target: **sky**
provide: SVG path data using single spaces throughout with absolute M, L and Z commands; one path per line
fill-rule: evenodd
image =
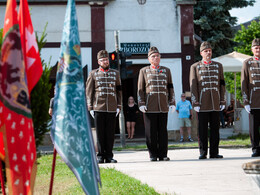
M 260 0 L 256 0 L 255 4 L 253 5 L 255 6 L 249 6 L 245 8 L 241 8 L 233 9 L 230 11 L 231 16 L 233 16 L 237 17 L 238 21 L 237 24 L 239 24 L 249 21 L 258 16 L 260 16 Z

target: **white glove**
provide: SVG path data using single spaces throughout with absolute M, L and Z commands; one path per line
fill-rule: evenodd
M 170 113 L 174 113 L 176 109 L 176 106 L 172 105 L 168 107 L 170 108 L 169 109 Z
M 120 112 L 120 110 L 121 109 L 117 108 L 116 113 L 116 118 Z
M 90 114 L 94 119 L 94 111 L 92 110 L 90 110 Z
M 140 105 L 139 110 L 144 113 L 147 111 L 147 107 L 145 106 L 141 106 Z
M 220 109 L 221 111 L 225 109 L 225 105 L 220 105 Z
M 251 110 L 250 105 L 246 105 L 247 106 L 244 106 L 245 109 L 249 114 Z
M 194 106 L 194 110 L 197 112 L 199 112 L 200 108 L 200 106 L 196 106 L 195 108 Z

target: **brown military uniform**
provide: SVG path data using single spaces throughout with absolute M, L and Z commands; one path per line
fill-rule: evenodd
M 260 156 L 260 148 L 259 144 L 260 138 L 259 130 L 260 122 L 260 100 L 259 102 L 260 94 L 260 62 L 259 58 L 255 57 L 252 57 L 244 61 L 241 72 L 241 84 L 243 100 L 244 105 L 250 105 L 251 110 L 250 113 L 250 118 L 252 118 L 252 122 L 250 124 L 249 131 L 252 148 L 253 154 L 257 156 Z
M 225 92 L 225 86 L 223 70 L 222 64 L 212 61 L 207 64 L 203 61 L 199 61 L 191 66 L 190 73 L 191 99 L 194 107 L 196 106 L 200 106 L 200 112 L 207 111 L 205 112 L 212 111 L 220 111 L 220 105 L 225 105 L 226 102 L 224 98 Z
M 107 71 L 105 71 L 101 68 L 91 71 L 90 73 L 86 83 L 86 93 L 88 108 L 88 110 L 92 110 L 102 112 L 116 112 L 117 108 L 121 109 L 121 82 L 119 74 L 120 73 L 116 70 L 110 69 Z
M 170 69 L 167 68 L 162 66 L 158 66 L 156 69 L 154 66 L 150 65 L 150 66 L 145 67 L 140 70 L 138 82 L 138 101 L 139 107 L 142 106 L 146 106 L 147 108 L 147 113 L 158 113 L 162 112 L 167 113 L 169 109 L 168 110 L 169 105 L 175 105 L 174 91 Z
M 253 57 L 250 58 L 244 61 L 241 72 L 241 86 L 242 90 L 243 100 L 244 105 L 246 105 L 250 104 L 250 108 L 253 109 L 260 109 L 260 100 L 259 102 L 260 96 L 260 62 L 259 58 Z

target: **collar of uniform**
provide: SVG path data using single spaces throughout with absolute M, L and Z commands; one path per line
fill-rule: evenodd
M 260 61 L 258 60 L 260 60 L 259 57 L 254 56 L 254 60 Z
M 202 63 L 208 65 L 212 63 L 211 59 L 210 61 L 202 60 Z
M 160 65 L 156 66 L 152 65 L 150 65 L 150 68 L 156 70 L 158 70 L 160 67 Z
M 109 68 L 106 70 L 101 67 L 99 67 L 99 70 L 103 72 L 108 72 L 109 70 Z

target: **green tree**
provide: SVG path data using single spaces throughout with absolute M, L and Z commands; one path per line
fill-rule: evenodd
M 33 119 L 35 136 L 36 146 L 37 147 L 42 143 L 44 136 L 50 129 L 49 125 L 50 119 L 50 117 L 48 113 L 50 97 L 49 98 L 49 93 L 51 89 L 51 85 L 49 81 L 49 80 L 51 69 L 50 65 L 43 60 L 42 61 L 43 71 L 42 75 L 40 79 L 34 88 L 31 93 L 31 101 L 32 115 Z M 36 32 L 36 37 L 40 53 L 47 40 L 46 39 L 47 34 L 46 31 L 47 23 L 42 34 L 40 38 L 38 37 Z
M 253 55 L 251 49 L 252 40 L 256 38 L 260 38 L 260 22 L 256 22 L 255 20 L 254 21 L 253 20 L 249 26 L 246 29 L 245 26 L 241 25 L 241 30 L 238 31 L 235 36 L 234 41 L 237 42 L 238 46 L 236 47 L 235 48 L 236 51 L 241 53 L 249 55 Z
M 252 55 L 251 48 L 252 41 L 255 37 L 256 38 L 260 37 L 260 22 L 252 21 L 250 25 L 246 28 L 244 27 L 246 26 L 241 25 L 241 30 L 238 31 L 235 35 L 234 41 L 238 43 L 238 46 L 234 48 L 237 52 L 243 53 L 248 55 Z M 230 93 L 234 94 L 234 73 L 225 73 L 226 88 Z M 237 93 L 236 98 L 242 101 L 241 86 L 240 80 L 241 76 L 241 72 L 237 72 L 239 73 L 236 73 L 236 79 Z
M 255 2 L 255 0 L 197 0 L 197 4 L 194 7 L 194 29 L 196 34 L 200 36 L 202 40 L 211 42 L 213 48 L 213 57 L 223 55 L 232 52 L 235 45 L 234 40 L 233 42 L 234 33 L 231 27 L 235 24 L 237 20 L 236 17 L 232 17 L 229 12 L 233 8 L 240 8 L 248 6 L 252 6 Z M 196 60 L 201 59 L 199 52 L 199 45 L 195 50 L 195 54 Z
M 43 60 L 42 59 L 43 72 L 41 77 L 39 81 L 34 88 L 31 93 L 31 98 L 30 96 L 31 104 L 31 108 L 34 126 L 35 139 L 36 143 L 36 147 L 37 147 L 41 144 L 44 137 L 44 134 L 49 131 L 49 124 L 50 118 L 48 113 L 50 97 L 49 99 L 49 92 L 51 88 L 51 84 L 49 82 L 49 78 L 51 69 L 49 65 Z M 42 34 L 40 38 L 39 39 L 36 33 L 36 37 L 37 39 L 39 50 L 40 53 L 41 51 L 46 42 L 46 35 L 47 37 L 46 31 L 47 23 Z M 2 35 L 3 29 L 0 29 L 0 47 L 1 49 L 2 41 Z
M 235 76 L 233 72 L 225 72 L 224 74 L 226 86 L 226 89 L 229 93 L 234 94 L 235 94 L 235 86 L 234 84 Z M 237 72 L 236 75 L 236 99 L 240 101 L 241 103 L 242 101 L 241 84 L 240 82 L 241 78 L 241 72 Z

